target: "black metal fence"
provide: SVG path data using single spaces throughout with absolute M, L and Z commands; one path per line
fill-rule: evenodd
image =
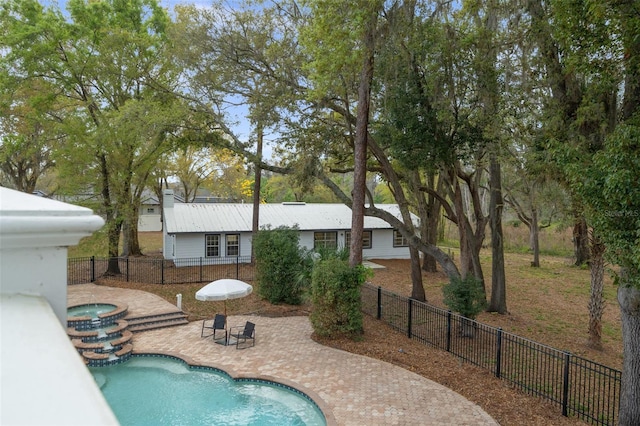
M 370 284 L 365 284 L 362 289 L 363 311 L 383 321 L 411 338 L 447 351 L 470 363 L 492 371 L 495 375 L 527 393 L 546 399 L 558 405 L 565 416 L 574 416 L 593 424 L 606 425 L 616 424 L 618 414 L 621 378 L 621 372 L 570 353 L 549 347 L 504 331 L 463 317 L 445 310 L 395 294 Z
M 194 283 L 211 281 L 224 278 L 231 278 L 246 281 L 254 281 L 255 269 L 249 256 L 219 259 L 211 258 L 181 258 L 179 268 L 175 265 L 174 261 L 160 258 L 142 258 L 134 257 L 100 258 L 96 257 L 72 258 L 68 260 L 68 285 L 93 282 L 100 279 L 142 283 L 162 284 Z M 112 265 L 109 269 L 110 261 Z

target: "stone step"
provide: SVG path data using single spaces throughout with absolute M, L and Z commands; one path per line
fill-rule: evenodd
M 131 354 L 131 353 L 133 350 L 133 345 L 131 344 L 125 344 L 119 351 L 115 352 L 115 355 L 119 357 L 123 357 L 123 356 Z
M 111 345 L 114 346 L 120 346 L 130 342 L 130 339 L 131 341 L 133 335 L 131 331 L 127 329 L 122 332 L 122 336 L 119 338 L 115 340 L 111 341 Z
M 110 359 L 109 358 L 110 354 L 108 353 L 98 353 L 91 351 L 86 351 L 82 353 L 82 356 L 86 359 L 91 363 L 91 361 L 104 360 Z
M 107 341 L 85 342 L 80 339 L 72 339 L 72 342 L 77 350 L 80 352 L 86 351 L 105 352 L 105 353 L 114 350 L 106 347 L 108 342 L 112 348 L 121 347 L 126 344 L 130 342 L 133 336 L 132 332 L 128 330 L 124 330 L 121 336 L 113 340 Z
M 185 316 L 181 318 L 175 318 L 163 320 L 155 319 L 157 320 L 144 323 L 140 323 L 133 326 L 129 326 L 128 330 L 134 333 L 156 329 L 169 327 L 187 324 L 189 323 Z
M 175 311 L 162 314 L 134 317 L 127 317 L 126 320 L 129 326 L 134 326 L 142 324 L 147 324 L 155 322 L 186 318 L 188 316 L 181 311 Z
M 174 311 L 161 314 L 133 317 L 127 317 L 127 321 L 129 325 L 128 330 L 134 332 L 138 332 L 186 324 L 188 323 L 186 314 L 181 311 Z

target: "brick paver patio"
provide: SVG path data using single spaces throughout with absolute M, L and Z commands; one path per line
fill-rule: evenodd
M 495 421 L 478 406 L 448 388 L 392 364 L 326 347 L 311 340 L 312 329 L 308 317 L 291 317 L 271 318 L 255 316 L 229 316 L 228 326 L 243 325 L 248 319 L 256 324 L 256 346 L 238 351 L 234 346 L 224 346 L 216 343 L 210 338 L 200 338 L 201 321 L 192 322 L 186 325 L 136 333 L 133 340 L 134 353 L 160 353 L 178 356 L 191 364 L 209 365 L 224 370 L 233 377 L 251 377 L 272 380 L 297 388 L 313 398 L 326 415 L 329 425 L 498 425 Z M 85 284 L 68 287 L 68 305 L 99 302 L 115 302 L 128 304 L 130 314 L 139 315 L 168 312 L 176 307 L 157 296 L 146 292 Z

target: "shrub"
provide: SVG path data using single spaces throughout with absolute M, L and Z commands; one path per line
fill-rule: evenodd
M 444 303 L 453 311 L 458 313 L 467 318 L 475 319 L 478 314 L 485 309 L 486 305 L 485 295 L 480 280 L 469 274 L 465 279 L 457 278 L 453 278 L 448 284 L 443 287 Z
M 342 259 L 338 256 L 329 256 L 317 261 L 314 266 L 312 274 L 312 297 L 314 308 L 310 316 L 310 320 L 316 334 L 322 337 L 344 337 L 355 338 L 363 334 L 363 316 L 361 308 L 361 301 L 360 288 L 366 279 L 368 270 L 360 265 L 355 268 L 351 268 L 346 260 Z
M 298 243 L 299 235 L 297 227 L 279 227 L 275 229 L 264 228 L 257 233 L 253 240 L 256 260 L 256 278 L 259 283 L 258 290 L 259 296 L 271 303 L 283 303 L 297 305 L 302 303 L 304 291 L 309 285 L 308 280 L 301 279 L 305 274 L 300 272 L 309 267 L 305 265 L 305 250 L 299 247 Z

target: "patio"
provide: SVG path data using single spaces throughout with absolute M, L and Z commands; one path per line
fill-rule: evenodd
M 233 377 L 253 377 L 276 381 L 296 388 L 310 396 L 325 413 L 329 425 L 493 425 L 498 424 L 479 407 L 446 387 L 388 363 L 322 346 L 311 339 L 312 329 L 307 317 L 290 317 L 272 318 L 245 315 L 228 317 L 228 326 L 243 325 L 248 319 L 256 324 L 256 347 L 236 351 L 235 346 L 224 346 L 214 343 L 212 339 L 200 339 L 201 321 L 195 321 L 185 325 L 136 333 L 133 339 L 134 353 L 158 353 L 177 356 L 192 364 L 206 365 L 222 369 Z M 129 304 L 129 314 L 140 315 L 171 311 L 175 306 L 152 294 L 141 291 L 85 284 L 68 286 L 68 305 L 109 301 Z

